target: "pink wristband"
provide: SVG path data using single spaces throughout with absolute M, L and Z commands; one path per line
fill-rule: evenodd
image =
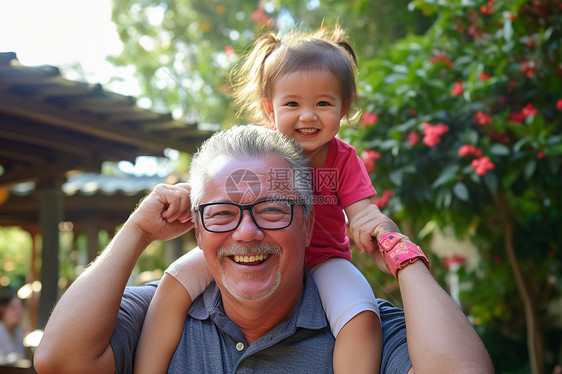
M 422 260 L 429 269 L 429 263 L 427 258 L 419 246 L 410 242 L 401 242 L 402 236 L 397 233 L 389 232 L 383 236 L 379 242 L 379 248 L 385 259 L 386 264 L 397 279 L 397 272 L 410 264 L 420 259 Z

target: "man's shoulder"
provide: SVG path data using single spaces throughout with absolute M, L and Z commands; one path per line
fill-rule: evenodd
M 131 302 L 136 304 L 140 302 L 140 303 L 148 305 L 153 297 L 159 282 L 160 281 L 154 281 L 148 283 L 136 286 L 127 286 L 123 294 L 122 300 L 122 304 L 127 302 Z

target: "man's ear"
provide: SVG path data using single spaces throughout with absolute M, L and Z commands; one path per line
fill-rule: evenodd
M 199 233 L 200 235 L 199 225 L 197 221 L 198 220 L 193 220 L 194 224 L 193 231 L 194 231 L 194 235 L 199 246 L 200 240 Z
M 315 220 L 315 210 L 313 205 L 312 208 L 308 215 L 308 217 L 305 223 L 305 237 L 306 242 L 305 244 L 307 248 L 310 244 L 312 237 L 314 228 Z
M 270 99 L 266 98 L 262 98 L 261 102 L 265 111 L 267 114 L 271 122 L 274 123 L 274 113 L 273 104 Z

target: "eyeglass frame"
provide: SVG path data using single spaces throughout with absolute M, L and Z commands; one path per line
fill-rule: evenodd
M 252 204 L 246 204 L 242 205 L 231 202 L 215 202 L 211 203 L 199 204 L 198 206 L 194 207 L 194 211 L 199 212 L 202 225 L 205 230 L 212 233 L 225 233 L 230 232 L 236 230 L 239 226 L 243 218 L 244 211 L 249 211 L 249 213 L 253 223 L 261 230 L 278 230 L 287 228 L 291 225 L 294 217 L 294 205 L 304 205 L 302 201 L 298 199 L 275 199 L 266 199 L 258 201 Z M 257 205 L 269 201 L 279 201 L 288 202 L 291 208 L 291 217 L 289 222 L 287 225 L 277 228 L 265 228 L 260 226 L 257 222 L 253 214 L 253 208 Z M 221 205 L 219 204 L 235 206 L 240 209 L 240 215 L 237 223 L 235 227 L 229 230 L 222 231 L 210 230 L 206 227 L 205 222 L 203 216 L 203 212 L 205 207 L 215 205 Z

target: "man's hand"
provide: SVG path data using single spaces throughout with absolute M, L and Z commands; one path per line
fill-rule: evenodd
M 186 183 L 179 183 L 175 185 L 161 184 L 157 185 L 154 189 L 140 204 L 127 221 L 125 225 L 133 225 L 151 242 L 155 240 L 168 240 L 179 236 L 192 229 L 194 225 L 192 220 L 190 196 L 190 186 Z

